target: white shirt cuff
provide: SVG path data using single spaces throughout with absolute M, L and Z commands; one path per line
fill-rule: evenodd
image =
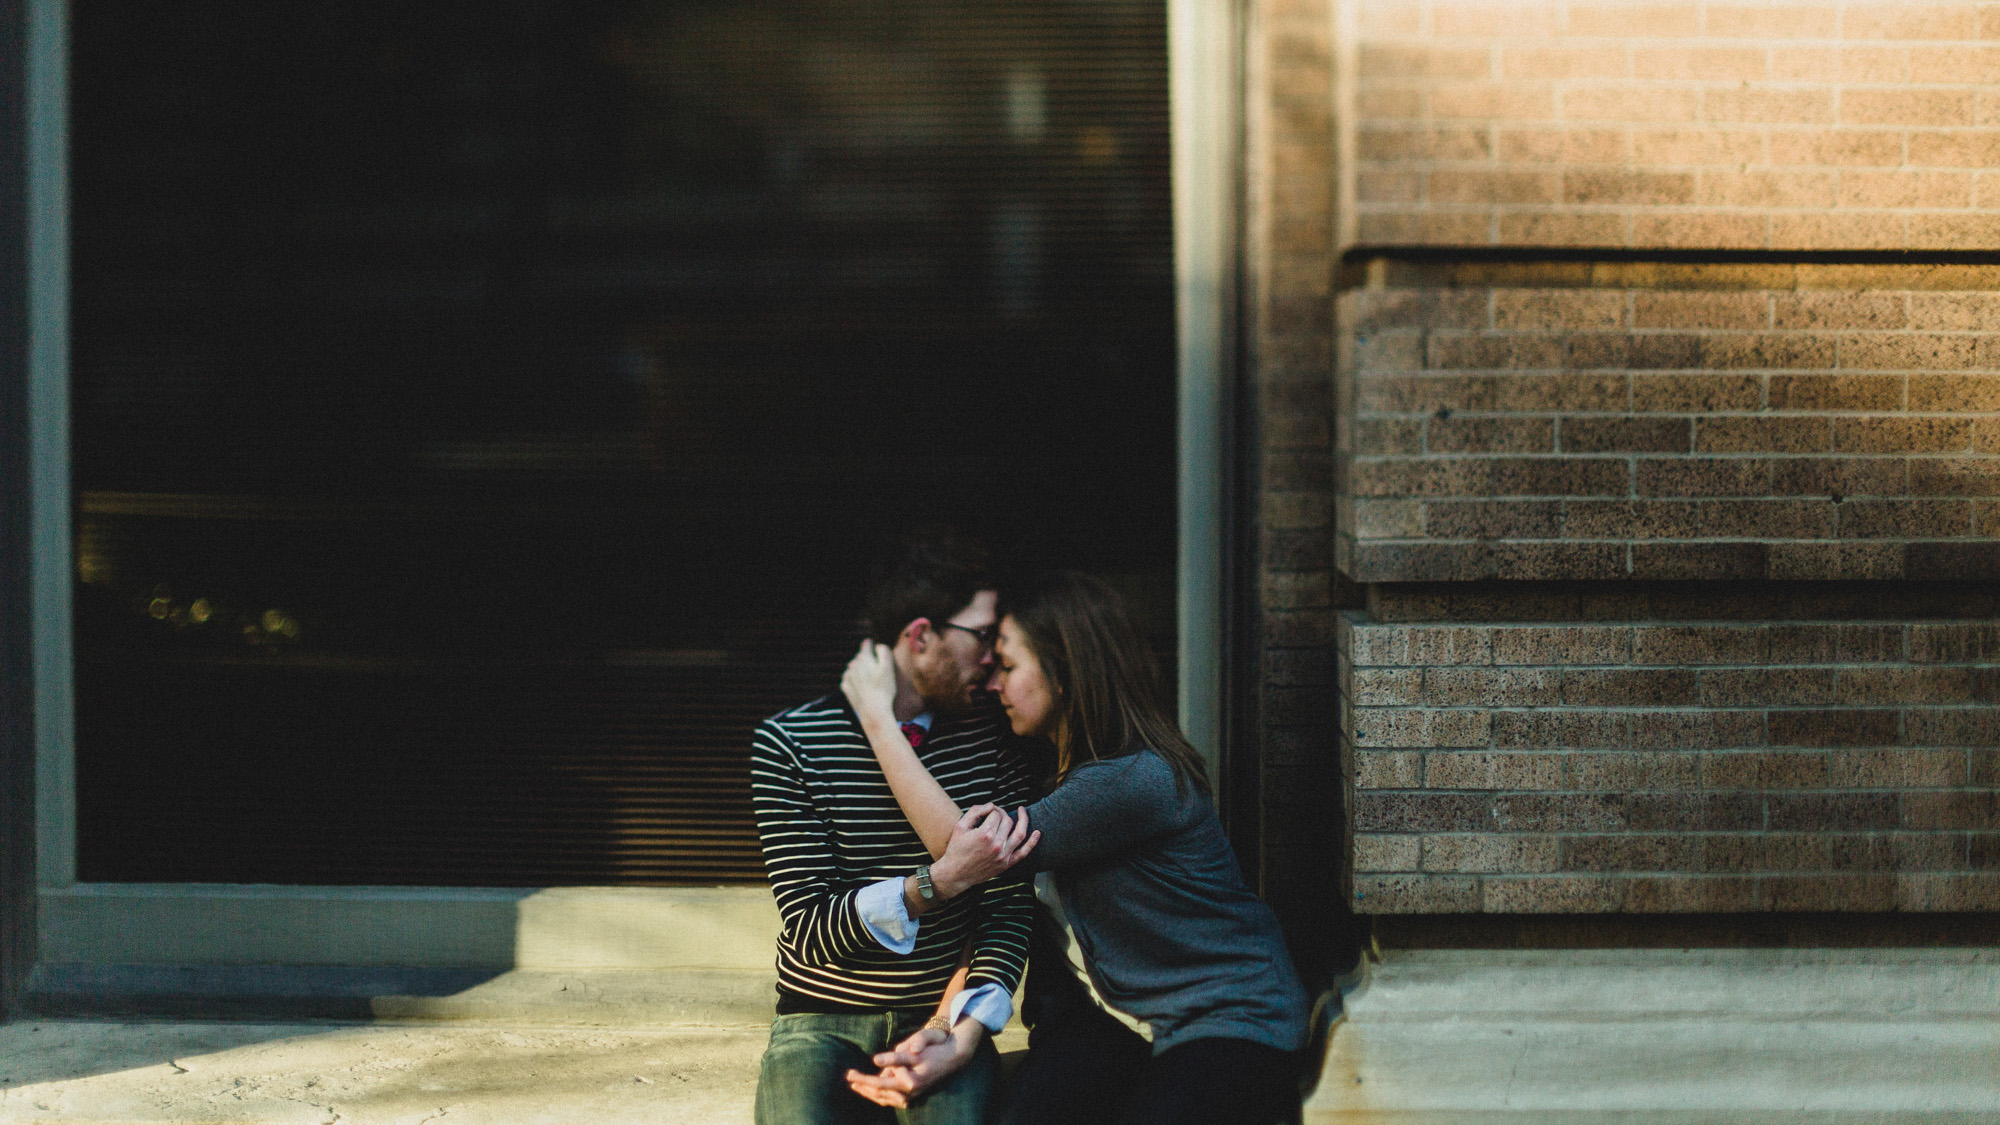
M 905 877 L 892 877 L 862 888 L 856 895 L 856 909 L 865 928 L 886 949 L 900 955 L 908 955 L 913 951 L 920 923 L 909 915 L 904 897 Z
M 1012 996 L 998 983 L 990 983 L 978 987 L 963 990 L 954 997 L 949 1009 L 949 1021 L 955 1025 L 962 1016 L 969 1015 L 978 1020 L 993 1034 L 999 1034 L 1013 1014 Z

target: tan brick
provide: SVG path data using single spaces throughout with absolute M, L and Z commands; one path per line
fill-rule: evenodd
M 1976 124 L 1974 95 L 1970 92 L 1941 89 L 1908 88 L 1884 89 L 1843 89 L 1839 105 L 1839 119 L 1842 124 L 1867 125 L 1900 125 L 1930 127 L 1971 126 Z
M 1901 329 L 1910 323 L 1910 300 L 1907 294 L 1861 291 L 1808 291 L 1773 295 L 1773 326 L 1782 329 L 1825 330 L 1847 328 L 1878 329 Z
M 1836 47 L 1775 45 L 1771 52 L 1771 74 L 1774 80 L 1786 82 L 1863 83 L 1903 83 L 1909 80 L 1909 47 L 1903 46 L 1867 45 Z
M 1380 83 L 1369 83 L 1354 93 L 1356 120 L 1376 121 L 1420 118 L 1424 116 L 1424 87 L 1417 83 L 1395 85 Z
M 1354 878 L 1352 907 L 1358 914 L 1373 914 L 1465 913 L 1480 909 L 1480 879 L 1464 877 L 1373 875 Z
M 1699 452 L 1714 453 L 1766 452 L 1800 453 L 1827 452 L 1832 448 L 1832 427 L 1830 418 L 1791 416 L 1769 417 L 1724 417 L 1702 417 L 1696 420 L 1695 447 Z
M 1841 207 L 1872 208 L 1962 208 L 1970 205 L 1972 197 L 1972 178 L 1970 173 L 1948 172 L 1883 172 L 1851 170 L 1841 173 L 1838 202 Z
M 1770 630 L 1773 662 L 1806 664 L 1891 662 L 1902 660 L 1904 651 L 1904 637 L 1902 627 L 1893 625 L 1773 625 Z
M 1489 877 L 1482 881 L 1481 910 L 1491 913 L 1607 913 L 1619 910 L 1623 900 L 1624 883 L 1620 880 L 1594 876 L 1545 875 L 1507 878 Z
M 1351 631 L 1351 658 L 1356 666 L 1412 666 L 1489 664 L 1493 662 L 1493 634 L 1491 629 L 1457 626 L 1357 625 Z
M 1837 690 L 1837 675 L 1832 669 L 1818 668 L 1779 667 L 1746 669 L 1704 670 L 1699 674 L 1700 698 L 1704 706 L 1733 707 L 1781 705 L 1808 705 L 1834 702 Z
M 1847 4 L 1843 13 L 1842 35 L 1849 40 L 1943 40 L 1973 39 L 1978 29 L 1978 8 L 1968 3 L 1923 3 L 1918 0 L 1870 5 Z
M 1840 751 L 1832 753 L 1829 784 L 1845 788 L 1882 789 L 1939 788 L 1964 785 L 1966 777 L 1965 754 L 1961 751 L 1896 749 L 1892 750 Z
M 1415 752 L 1355 752 L 1355 784 L 1362 789 L 1375 790 L 1421 789 L 1422 767 L 1422 754 Z
M 1899 716 L 1894 710 L 1843 710 L 1823 709 L 1812 711 L 1772 711 L 1767 717 L 1767 728 L 1771 742 L 1775 745 L 1831 747 L 1846 747 L 1895 744 L 1898 740 Z
M 1554 420 L 1549 418 L 1455 415 L 1449 418 L 1430 418 L 1425 424 L 1425 449 L 1432 453 L 1468 452 L 1479 453 L 1546 453 L 1554 450 Z
M 1327 527 L 1331 521 L 1331 496 L 1299 492 L 1275 492 L 1264 494 L 1260 508 L 1263 526 L 1274 529 L 1305 529 Z
M 1562 701 L 1569 706 L 1678 706 L 1695 704 L 1699 698 L 1695 673 L 1685 669 L 1655 668 L 1631 669 L 1565 669 L 1562 680 Z
M 1357 873 L 1394 872 L 1411 872 L 1417 870 L 1420 858 L 1422 837 L 1414 835 L 1361 834 L 1354 837 L 1354 868 Z
M 1623 327 L 1626 313 L 1626 295 L 1620 291 L 1505 289 L 1494 293 L 1494 322 L 1496 327 L 1505 330 L 1538 329 L 1573 329 L 1602 330 Z
M 1766 404 L 1773 411 L 1817 411 L 1896 410 L 1902 407 L 1905 381 L 1902 376 L 1888 375 L 1844 376 L 1776 374 L 1770 377 L 1767 385 Z
M 1921 131 L 1910 133 L 1908 143 L 1910 164 L 1920 166 L 1935 166 L 1981 168 L 2000 166 L 2000 130 L 1985 130 L 1939 132 Z
M 1696 91 L 1687 89 L 1644 88 L 1621 84 L 1566 87 L 1559 95 L 1559 114 L 1567 120 L 1630 123 L 1686 122 L 1696 121 L 1699 103 Z
M 1455 0 L 1436 5 L 1433 15 L 1433 33 L 1439 36 L 1506 37 L 1554 37 L 1559 26 L 1557 5 L 1551 3 L 1523 3 L 1516 0 Z
M 1909 217 L 1906 243 L 1913 248 L 1968 249 L 1986 249 L 2000 243 L 2000 215 L 1988 214 L 1959 215 L 1918 213 Z M 1984 192 L 1984 207 L 2000 206 L 2000 196 Z
M 1772 495 L 1803 495 L 1837 497 L 1878 496 L 1902 496 L 1907 490 L 1907 467 L 1900 458 L 1787 458 L 1773 464 L 1771 480 Z M 1836 444 L 1841 440 L 1837 429 Z
M 1770 217 L 1769 246 L 1774 249 L 1876 249 L 1905 248 L 1907 226 L 1894 214 L 1859 212 L 1839 213 L 1776 213 Z
M 1889 453 L 1966 451 L 1971 444 L 1971 425 L 1968 420 L 1948 417 L 1921 416 L 1917 417 L 1881 417 L 1839 418 L 1834 420 L 1834 447 L 1845 452 L 1866 452 Z
M 1904 132 L 1890 130 L 1830 129 L 1815 127 L 1795 130 L 1772 130 L 1768 137 L 1768 160 L 1773 165 L 1815 165 L 1842 168 L 1894 165 L 1903 164 L 1905 153 Z M 1916 160 L 1912 163 L 1937 163 Z
M 1825 874 L 1821 875 L 1779 875 L 1767 877 L 1760 882 L 1761 909 L 1769 911 L 1786 912 L 1877 912 L 1895 909 L 1897 898 L 1896 875 Z
M 1729 410 L 1753 410 L 1762 406 L 1763 380 L 1754 376 L 1690 374 L 1686 375 L 1634 375 L 1632 382 L 1632 407 L 1635 411 L 1708 413 Z
M 1564 79 L 1621 78 L 1626 75 L 1626 52 L 1622 46 L 1517 46 L 1510 43 L 1501 47 L 1500 73 L 1508 79 Z
M 1362 43 L 1358 52 L 1358 74 L 1364 80 L 1383 78 L 1481 78 L 1490 74 L 1490 51 L 1484 47 L 1462 47 L 1395 45 Z
M 1816 87 L 1716 86 L 1702 90 L 1700 120 L 1729 123 L 1806 124 L 1831 124 L 1834 120 L 1834 99 L 1830 90 Z
M 1625 219 L 1622 215 L 1564 212 L 1531 212 L 1527 213 L 1503 213 L 1499 218 L 1499 239 L 1502 244 L 1517 246 L 1565 246 L 1618 245 L 1624 242 Z
M 1763 292 L 1642 291 L 1634 294 L 1632 315 L 1634 328 L 1711 329 L 1715 328 L 1762 329 L 1770 325 L 1770 296 Z
M 2000 625 L 1986 622 L 1956 622 L 1952 623 L 1920 623 L 1909 626 L 1910 659 L 1919 663 L 1976 661 L 1981 662 L 2000 661 Z
M 1357 217 L 1358 236 L 1362 242 L 1423 245 L 1474 245 L 1486 243 L 1489 220 L 1485 213 L 1445 213 L 1423 210 L 1398 210 L 1394 211 L 1362 211 Z
M 1691 448 L 1691 420 L 1683 417 L 1584 416 L 1561 419 L 1561 444 L 1563 451 L 1581 453 L 1632 452 L 1653 453 L 1689 452 Z
M 1567 6 L 1567 22 L 1564 29 L 1570 36 L 1605 38 L 1635 38 L 1665 36 L 1692 36 L 1700 33 L 1700 13 L 1695 5 L 1687 3 L 1636 3 L 1631 0 L 1611 0 L 1597 3 L 1573 2 Z
M 1621 752 L 1572 752 L 1564 754 L 1565 784 L 1570 790 L 1585 791 L 1674 790 L 1694 788 L 1699 784 L 1700 756 L 1687 753 Z
M 1760 663 L 1769 658 L 1769 632 L 1761 626 L 1651 626 L 1636 629 L 1634 661 L 1640 664 L 1708 665 Z
M 1764 140 L 1762 132 L 1754 130 L 1673 129 L 1669 130 L 1637 130 L 1630 136 L 1634 162 L 1644 165 L 1664 165 L 1743 164 L 1762 161 Z
M 1718 332 L 1702 337 L 1703 362 L 1716 367 L 1731 368 L 1811 369 L 1833 367 L 1836 353 L 1831 342 L 1806 333 L 1747 333 Z
M 1424 179 L 1421 173 L 1412 171 L 1394 172 L 1363 170 L 1356 174 L 1356 199 L 1362 203 L 1414 203 L 1424 198 Z
M 1479 160 L 1489 157 L 1489 140 L 1485 130 L 1461 127 L 1391 128 L 1361 128 L 1357 138 L 1358 152 L 1362 160 L 1388 161 L 1403 160 Z
M 1690 173 L 1612 170 L 1567 170 L 1562 175 L 1562 202 L 1583 205 L 1645 205 L 1684 204 L 1694 202 L 1696 197 L 1696 178 Z
M 1638 463 L 1635 486 L 1639 495 L 1665 497 L 1764 496 L 1769 494 L 1773 463 L 1764 459 L 1732 458 L 1647 459 Z
M 1840 505 L 1839 536 L 1845 539 L 1891 538 L 1898 539 L 1935 539 L 1971 536 L 1973 530 L 1969 503 L 1961 501 L 1921 500 L 1903 499 L 1890 501 L 1849 501 Z
M 1912 411 L 1955 411 L 1988 412 L 2000 411 L 2000 375 L 1954 375 L 1911 375 L 1908 388 L 1908 409 Z
M 1775 580 L 1799 581 L 1862 580 L 1880 580 L 1903 578 L 1905 573 L 1902 545 L 1896 543 L 1818 542 L 1771 543 L 1768 557 L 1766 577 Z
M 1552 669 L 1473 668 L 1428 668 L 1423 671 L 1422 701 L 1427 705 L 1447 707 L 1542 706 L 1554 705 L 1559 700 L 1559 674 Z
M 1658 79 L 1748 82 L 1761 81 L 1767 77 L 1767 51 L 1761 47 L 1674 46 L 1670 47 L 1635 47 L 1632 52 L 1632 77 L 1643 80 Z
M 1634 748 L 1678 752 L 1686 750 L 1731 747 L 1760 746 L 1766 742 L 1763 714 L 1756 711 L 1734 711 L 1707 709 L 1631 713 Z
M 1561 516 L 1560 501 L 1432 501 L 1424 505 L 1420 534 L 1429 538 L 1501 540 L 1516 539 L 1550 539 L 1559 537 Z
M 1710 3 L 1706 9 L 1706 32 L 1709 36 L 1771 40 L 1832 38 L 1837 32 L 1839 10 L 1836 4 L 1769 3 L 1765 0 L 1757 3 Z
M 1492 663 L 1504 665 L 1566 665 L 1621 664 L 1631 659 L 1633 633 L 1629 627 L 1603 626 L 1505 626 L 1493 628 L 1489 634 Z
M 2000 293 L 1974 292 L 1916 292 L 1909 295 L 1910 324 L 1912 328 L 1942 331 L 1987 331 L 2000 324 Z
M 1700 865 L 1700 838 L 1681 835 L 1620 835 L 1571 837 L 1562 841 L 1562 868 L 1575 871 L 1642 871 L 1653 872 L 1697 869 Z
M 1972 675 L 1968 669 L 1956 667 L 1873 667 L 1842 670 L 1840 680 L 1840 701 L 1844 703 L 1960 704 L 1973 702 Z
M 1621 129 L 1563 128 L 1504 128 L 1499 130 L 1496 151 L 1502 163 L 1565 164 L 1620 163 L 1626 161 L 1629 144 L 1626 131 Z
M 1442 119 L 1461 118 L 1515 121 L 1551 120 L 1555 117 L 1555 89 L 1551 84 L 1510 81 L 1506 82 L 1462 82 L 1433 86 L 1429 92 L 1431 117 Z
M 1896 910 L 1970 913 L 2000 911 L 2000 875 L 1985 873 L 1923 874 L 1903 873 L 1896 875 Z
M 1681 875 L 1636 877 L 1628 880 L 1623 909 L 1638 914 L 1671 913 L 1741 913 L 1755 911 L 1758 900 L 1755 879 L 1740 877 Z
M 1686 248 L 1762 248 L 1769 242 L 1769 217 L 1760 213 L 1688 213 L 1680 212 L 1648 213 L 1642 212 L 1632 216 L 1630 244 L 1635 247 Z
M 1393 501 L 1357 500 L 1352 502 L 1354 515 L 1352 533 L 1361 538 L 1376 539 L 1416 538 L 1422 535 L 1425 517 L 1423 505 L 1416 501 L 1397 500 Z
M 1445 752 L 1434 751 L 1426 754 L 1424 782 L 1427 789 L 1474 790 L 1553 790 L 1562 788 L 1562 758 L 1558 755 L 1541 753 Z
M 1558 841 L 1554 837 L 1486 834 L 1462 835 L 1429 835 L 1422 838 L 1421 869 L 1427 872 L 1446 873 L 1500 873 L 1515 874 L 1557 871 L 1560 857 Z

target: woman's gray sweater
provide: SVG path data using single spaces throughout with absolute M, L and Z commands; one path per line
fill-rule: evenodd
M 1093 981 L 1106 1003 L 1152 1026 L 1155 1053 L 1194 1039 L 1220 1037 L 1247 1039 L 1289 1051 L 1304 1045 L 1307 1001 L 1271 910 L 1249 890 L 1209 798 L 1190 787 L 1177 787 L 1173 768 L 1157 753 L 1145 751 L 1076 767 L 1052 793 L 1027 808 L 1031 830 L 1041 830 L 1043 839 L 1016 869 L 1052 872 Z

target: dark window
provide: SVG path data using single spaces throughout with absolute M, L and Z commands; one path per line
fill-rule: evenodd
M 1022 557 L 1072 561 L 1121 581 L 1170 644 L 1174 531 L 1172 298 L 1164 14 L 1159 0 L 467 0 L 392 4 L 223 0 L 147 5 L 78 0 L 74 6 L 74 459 L 78 496 L 78 743 L 81 876 L 88 880 L 466 884 L 665 883 L 761 878 L 747 798 L 746 735 L 758 717 L 830 690 L 851 645 L 867 559 L 909 522 L 947 519 Z

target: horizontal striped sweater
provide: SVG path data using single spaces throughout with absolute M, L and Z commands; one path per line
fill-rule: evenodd
M 931 859 L 922 841 L 906 821 L 847 700 L 838 692 L 764 720 L 752 734 L 751 793 L 766 866 L 782 921 L 777 960 L 780 1011 L 919 1009 L 936 1005 L 955 970 L 967 934 L 973 942 L 967 989 L 995 982 L 1013 993 L 1024 971 L 1033 920 L 1032 888 L 1024 877 L 996 879 L 923 914 L 912 953 L 900 956 L 883 947 L 864 925 L 854 900 L 861 889 L 886 878 L 906 876 Z M 961 808 L 988 802 L 1016 806 L 1033 797 L 1025 769 L 1006 745 L 1006 726 L 997 709 L 984 708 L 968 716 L 936 719 L 917 756 Z

